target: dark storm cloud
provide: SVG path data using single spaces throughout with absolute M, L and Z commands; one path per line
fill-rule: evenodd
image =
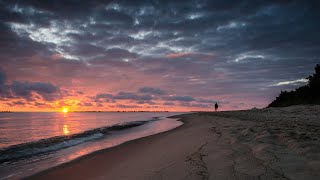
M 8 95 L 8 89 L 6 84 L 7 78 L 5 73 L 0 67 L 0 97 L 4 97 Z
M 142 104 L 155 105 L 156 103 L 152 101 L 137 101 L 137 104 Z
M 28 100 L 32 100 L 33 98 L 33 92 L 38 94 L 39 95 L 45 100 L 52 100 L 56 99 L 60 97 L 60 89 L 56 86 L 50 83 L 37 82 L 33 82 L 23 81 L 24 82 L 18 81 L 14 81 L 11 83 L 7 83 L 6 73 L 0 69 L 0 96 L 6 98 L 12 99 L 13 98 L 20 98 Z
M 137 57 L 137 54 L 129 52 L 129 51 L 124 49 L 118 48 L 113 48 L 106 50 L 106 53 L 107 57 L 110 57 L 114 59 L 125 58 L 133 58 Z
M 24 82 L 14 81 L 11 85 L 11 90 L 13 94 L 13 95 L 26 99 L 31 99 L 32 97 L 32 92 L 34 92 L 41 95 L 44 99 L 49 100 L 53 99 L 52 94 L 57 93 L 58 89 L 57 87 L 49 83 L 34 82 Z
M 176 105 L 172 102 L 166 102 L 162 104 L 166 106 L 171 106 Z
M 105 50 L 103 48 L 99 47 L 89 44 L 78 44 L 72 47 L 67 47 L 63 48 L 66 49 L 73 54 L 84 57 L 97 55 L 105 53 Z
M 7 58 L 13 58 L 31 56 L 39 52 L 43 52 L 44 53 L 46 52 L 46 48 L 44 46 L 37 42 L 32 41 L 30 38 L 26 37 L 20 37 L 11 30 L 7 25 L 0 21 L 0 54 L 1 62 L 10 60 Z
M 141 1 L 133 3 L 128 1 L 99 1 L 87 2 L 67 1 L 64 3 L 58 3 L 58 1 L 26 1 L 13 3 L 7 2 L 6 10 L 26 15 L 29 13 L 18 9 L 33 8 L 35 12 L 51 12 L 43 15 L 49 17 L 48 22 L 58 20 L 68 14 L 75 19 L 68 22 L 71 27 L 79 33 L 71 33 L 79 39 L 88 40 L 92 44 L 102 40 L 106 42 L 114 42 L 111 44 L 105 44 L 102 46 L 114 45 L 115 39 L 119 39 L 119 43 L 125 48 L 135 45 L 156 45 L 160 41 L 171 41 L 166 43 L 173 46 L 179 46 L 180 48 L 193 47 L 197 51 L 213 52 L 222 49 L 236 53 L 243 51 L 262 49 L 278 46 L 287 42 L 297 41 L 297 45 L 303 41 L 310 43 L 315 42 L 316 44 L 318 38 L 314 39 L 316 31 L 315 27 L 320 27 L 310 18 L 320 15 L 311 11 L 313 1 L 309 3 L 294 1 L 239 1 L 235 2 L 223 1 L 191 1 L 187 2 Z M 72 51 L 72 47 L 69 53 L 81 56 L 85 56 L 88 53 L 81 54 L 80 51 L 98 53 L 94 47 L 98 48 L 97 45 L 86 48 L 82 45 L 72 44 L 78 51 Z M 119 22 L 132 27 L 132 29 L 119 26 Z M 304 34 L 304 36 L 298 35 L 304 32 L 311 30 L 315 33 Z M 294 14 L 299 7 L 301 7 L 301 13 Z M 30 20 L 30 24 L 37 18 L 35 17 Z M 129 41 L 133 36 L 136 41 Z M 287 28 L 294 25 L 295 27 L 291 29 Z M 87 32 L 92 32 L 88 37 Z M 305 36 L 310 37 L 306 41 Z M 152 20 L 152 24 L 147 22 Z M 90 36 L 95 36 L 95 38 L 90 38 Z M 131 21 L 137 21 L 135 24 Z M 298 39 L 303 36 L 302 40 Z M 166 50 L 170 50 L 169 46 Z M 283 35 L 285 31 L 286 36 Z
M 142 93 L 146 93 L 158 95 L 164 95 L 165 93 L 166 92 L 158 88 L 147 87 L 143 87 L 139 89 L 139 92 Z
M 96 21 L 100 22 L 104 23 L 103 22 L 114 25 L 131 25 L 133 22 L 134 21 L 132 17 L 122 12 L 116 11 L 118 10 L 114 10 L 110 9 L 112 10 L 101 11 L 99 12 L 93 17 Z
M 114 95 L 110 94 L 97 94 L 95 97 L 96 100 L 104 99 L 109 100 L 133 100 L 142 101 L 146 100 L 147 101 L 152 99 L 153 98 L 149 95 L 141 95 L 129 92 L 120 92 Z
M 213 104 L 219 101 L 215 100 L 203 99 L 199 99 L 198 102 L 202 103 L 206 103 Z
M 35 10 L 48 14 L 53 17 L 62 19 L 66 18 L 75 19 L 86 15 L 86 12 L 91 12 L 101 8 L 104 8 L 100 5 L 107 4 L 111 1 L 105 0 L 95 0 L 87 1 L 71 0 L 67 0 L 62 3 L 58 0 L 41 0 L 43 1 L 31 0 L 19 1 L 15 0 L 11 1 L 9 0 L 3 1 L 8 4 L 9 7 L 13 8 L 30 9 L 28 10 L 34 13 Z
M 15 12 L 11 11 L 10 10 L 3 2 L 0 2 L 0 10 L 1 14 L 0 15 L 0 19 L 5 22 L 15 22 L 22 23 L 26 22 L 26 21 L 23 15 L 20 13 Z
M 4 86 L 6 81 L 6 76 L 5 72 L 1 69 L 0 70 L 0 87 Z
M 165 98 L 166 100 L 171 101 L 185 101 L 186 102 L 195 101 L 195 99 L 193 97 L 189 96 L 169 96 Z
M 133 100 L 150 100 L 153 98 L 149 95 L 138 95 L 133 93 L 127 92 L 120 92 L 116 95 L 112 97 L 115 99 L 121 100 L 125 99 L 124 100 L 126 99 Z
M 127 0 L 115 1 L 94 0 L 90 1 L 67 0 L 62 2 L 57 0 L 29 1 L 6 0 L 0 2 L 0 67 L 16 70 L 16 74 L 35 77 L 50 77 L 56 73 L 62 76 L 81 80 L 90 69 L 97 74 L 88 74 L 87 82 L 98 82 L 98 80 L 118 81 L 120 77 L 128 81 L 138 79 L 141 83 L 150 77 L 161 80 L 163 88 L 156 84 L 146 85 L 142 83 L 137 87 L 150 86 L 142 88 L 136 93 L 131 93 L 135 89 L 129 89 L 130 92 L 120 92 L 121 86 L 115 94 L 105 93 L 99 94 L 94 98 L 112 101 L 128 99 L 143 102 L 148 102 L 154 99 L 153 95 L 162 100 L 181 102 L 194 102 L 206 104 L 215 102 L 198 96 L 208 96 L 237 94 L 241 96 L 245 93 L 270 97 L 281 88 L 275 84 L 304 78 L 311 73 L 314 65 L 320 62 L 320 23 L 316 22 L 320 19 L 319 1 L 280 0 L 258 1 L 243 0 L 235 1 L 228 0 L 146 1 L 131 1 Z M 32 92 L 48 94 L 49 85 L 36 85 L 17 80 L 13 89 L 19 94 L 28 96 Z M 0 90 L 4 95 L 5 77 L 0 74 Z M 27 71 L 34 68 L 42 69 L 48 68 L 47 72 Z M 177 87 L 170 97 L 168 89 L 174 89 L 173 84 Z M 116 73 L 125 74 L 117 77 L 106 78 Z M 286 88 L 295 87 L 299 84 L 287 84 Z M 112 71 L 107 75 L 100 75 Z M 131 73 L 137 76 L 126 75 Z M 36 57 L 43 60 L 35 60 Z M 139 78 L 136 74 L 142 74 Z M 161 87 L 161 89 L 151 87 Z
M 157 100 L 166 101 L 162 104 L 166 106 L 171 106 L 176 104 L 174 102 L 180 103 L 179 105 L 187 107 L 210 107 L 210 104 L 214 104 L 216 102 L 220 102 L 221 101 L 217 101 L 209 99 L 198 99 L 191 96 L 184 95 L 180 96 L 176 95 L 166 95 L 167 92 L 163 90 L 158 88 L 147 87 L 143 87 L 138 89 L 139 90 L 135 93 L 131 92 L 120 92 L 116 94 L 110 94 L 104 93 L 98 94 L 94 97 L 90 98 L 94 101 L 97 102 L 116 102 L 119 100 L 128 100 L 135 101 L 136 104 L 141 104 L 156 105 L 157 103 L 151 100 Z M 225 104 L 227 102 L 221 102 Z

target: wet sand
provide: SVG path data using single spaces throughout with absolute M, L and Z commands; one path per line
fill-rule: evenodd
M 128 142 L 113 148 L 100 151 L 69 163 L 38 174 L 28 178 L 33 179 L 320 179 L 320 106 L 294 106 L 285 108 L 271 108 L 259 110 L 236 111 L 211 113 L 207 112 L 188 114 L 179 116 L 185 124 L 173 130 Z

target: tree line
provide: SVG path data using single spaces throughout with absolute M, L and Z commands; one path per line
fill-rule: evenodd
M 275 100 L 268 105 L 268 107 L 282 107 L 294 105 L 305 104 L 320 104 L 320 64 L 317 64 L 315 68 L 315 74 L 312 75 L 306 78 L 308 81 L 307 85 L 294 89 L 296 90 L 288 91 L 281 91 L 281 92 Z

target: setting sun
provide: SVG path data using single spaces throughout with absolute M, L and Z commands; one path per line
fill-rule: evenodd
M 68 108 L 63 108 L 62 111 L 63 113 L 67 113 L 69 111 Z

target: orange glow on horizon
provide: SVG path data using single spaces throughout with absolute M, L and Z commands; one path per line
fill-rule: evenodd
M 25 100 L 21 100 L 22 105 L 17 104 L 13 105 L 17 100 L 3 101 L 0 102 L 0 108 L 2 111 L 21 112 L 57 112 L 62 114 L 67 115 L 72 112 L 93 111 L 105 112 L 140 111 L 160 111 L 179 112 L 202 111 L 210 111 L 214 110 L 213 104 L 208 104 L 208 107 L 189 106 L 187 107 L 177 102 L 173 102 L 172 104 L 165 105 L 166 101 L 160 99 L 156 99 L 152 102 L 155 104 L 139 104 L 134 101 L 124 100 L 118 100 L 115 102 L 96 102 L 89 98 L 85 95 L 81 95 L 77 96 L 71 96 L 67 98 L 58 99 L 53 101 L 46 101 L 42 99 L 36 99 L 37 104 L 34 104 L 34 102 Z M 219 104 L 219 110 L 229 110 L 244 109 L 249 108 L 254 105 L 249 104 L 245 106 L 237 108 L 231 106 L 231 104 Z M 240 99 L 234 100 L 233 104 L 238 104 L 246 100 L 242 98 Z M 229 99 L 229 97 L 213 97 L 208 99 Z M 190 105 L 197 105 L 197 103 L 190 103 Z M 94 91 L 92 94 L 96 94 Z

